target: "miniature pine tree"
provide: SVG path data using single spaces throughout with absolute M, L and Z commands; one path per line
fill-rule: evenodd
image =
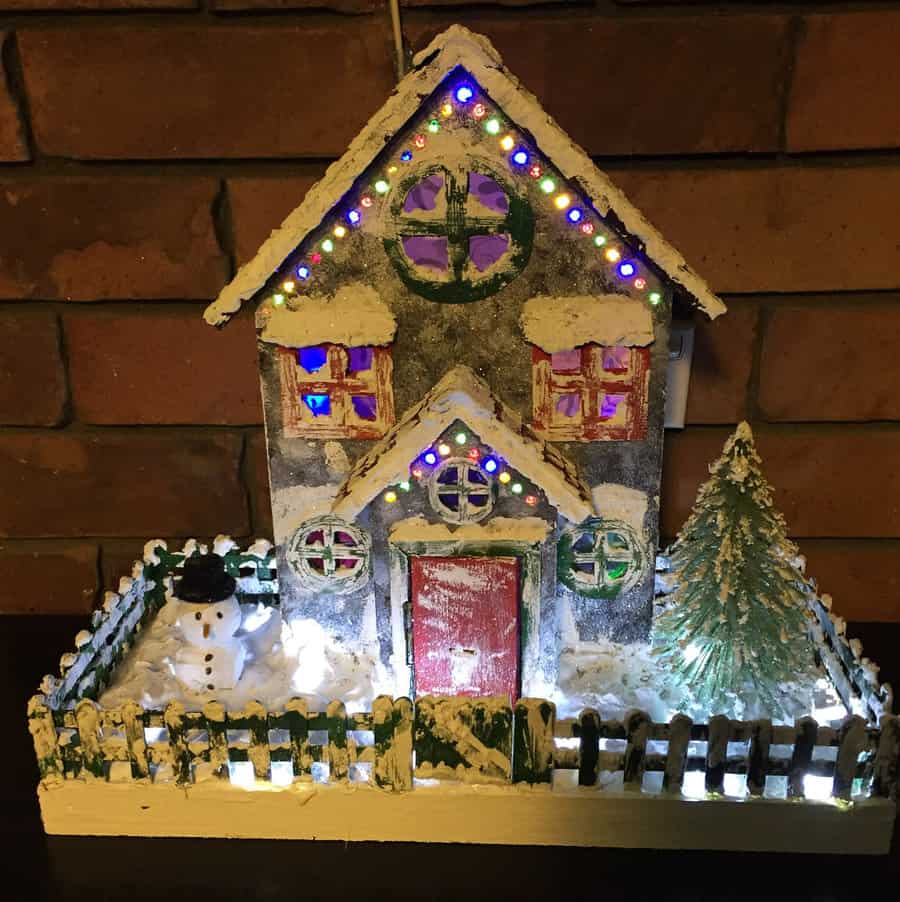
M 711 477 L 700 489 L 692 512 L 669 552 L 674 588 L 654 626 L 656 649 L 675 679 L 699 705 L 711 713 L 731 713 L 741 692 L 753 693 L 772 716 L 783 713 L 778 691 L 781 683 L 795 679 L 808 665 L 810 656 L 806 633 L 807 608 L 804 578 L 794 564 L 798 548 L 786 538 L 784 517 L 773 507 L 772 491 L 763 474 L 749 425 L 744 421 L 727 441 L 722 456 L 710 466 Z

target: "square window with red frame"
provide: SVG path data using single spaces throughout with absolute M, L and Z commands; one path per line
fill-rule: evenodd
M 279 353 L 283 423 L 284 434 L 289 437 L 340 438 L 380 438 L 395 421 L 392 388 L 392 364 L 390 348 L 368 346 L 346 347 L 330 343 L 296 349 L 280 348 Z
M 533 346 L 533 425 L 547 439 L 562 441 L 595 441 L 640 440 L 646 437 L 649 388 L 650 355 L 649 348 L 588 344 L 581 347 L 549 353 Z

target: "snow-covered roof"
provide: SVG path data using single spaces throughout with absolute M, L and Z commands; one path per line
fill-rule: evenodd
M 334 514 L 347 520 L 353 520 L 385 487 L 408 479 L 410 464 L 454 422 L 461 421 L 495 452 L 507 460 L 509 464 L 542 489 L 550 502 L 568 520 L 579 523 L 595 513 L 590 490 L 581 479 L 576 466 L 551 445 L 540 439 L 520 417 L 496 399 L 485 382 L 468 367 L 457 366 L 443 376 L 418 404 L 411 407 L 383 439 L 358 461 L 338 491 L 332 509 Z
M 204 313 L 208 323 L 220 326 L 239 310 L 243 302 L 253 297 L 294 250 L 351 188 L 359 174 L 372 164 L 385 145 L 407 122 L 410 116 L 452 71 L 462 66 L 520 128 L 532 134 L 537 145 L 566 179 L 573 181 L 590 200 L 600 215 L 614 214 L 627 238 L 713 319 L 725 311 L 725 305 L 643 215 L 540 106 L 538 102 L 503 65 L 498 52 L 486 38 L 455 24 L 439 35 L 413 59 L 413 67 L 379 111 L 375 113 L 344 154 L 307 193 L 303 201 L 265 241 L 254 258 L 243 266 Z
M 371 286 L 361 283 L 343 285 L 332 295 L 321 297 L 300 297 L 283 306 L 261 305 L 257 312 L 257 325 L 261 340 L 286 347 L 301 348 L 328 342 L 350 347 L 361 345 L 384 345 L 392 342 L 396 329 L 396 321 L 390 309 Z
M 620 294 L 557 297 L 539 296 L 525 302 L 520 320 L 526 339 L 548 353 L 574 348 L 591 342 L 607 346 L 646 346 L 654 341 L 653 319 L 649 308 L 639 300 Z

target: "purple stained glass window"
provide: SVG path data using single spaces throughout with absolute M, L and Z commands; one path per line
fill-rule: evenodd
M 556 402 L 556 411 L 563 416 L 568 417 L 574 417 L 580 412 L 580 395 L 577 393 L 567 393 L 559 396 Z
M 483 272 L 496 263 L 507 251 L 510 240 L 508 235 L 498 234 L 472 236 L 469 240 L 469 257 L 478 271 Z
M 433 211 L 437 203 L 437 196 L 443 187 L 444 181 L 443 176 L 435 173 L 420 181 L 408 192 L 404 201 L 403 212 L 410 213 L 418 210 L 427 211 Z
M 602 349 L 602 367 L 604 371 L 616 373 L 623 373 L 627 371 L 630 357 L 630 348 L 623 346 L 609 346 Z
M 623 394 L 602 394 L 600 400 L 600 417 L 606 419 L 614 417 L 620 404 L 624 402 L 626 396 Z
M 327 360 L 326 348 L 315 346 L 298 349 L 297 354 L 298 362 L 303 369 L 310 373 L 316 372 L 324 366 Z
M 448 268 L 448 242 L 446 236 L 409 236 L 401 238 L 404 251 L 411 261 L 417 266 L 442 272 L 446 272 Z
M 472 171 L 469 175 L 468 184 L 468 192 L 475 197 L 486 208 L 497 213 L 507 213 L 509 209 L 509 203 L 507 195 L 494 179 Z
M 348 357 L 348 372 L 352 373 L 371 370 L 373 363 L 373 348 L 368 346 L 349 347 L 347 351 Z
M 363 420 L 370 421 L 375 420 L 377 411 L 377 403 L 375 397 L 366 395 L 362 396 L 352 395 L 351 400 L 356 416 Z
M 581 350 L 577 348 L 559 351 L 551 353 L 551 367 L 553 372 L 562 373 L 569 373 L 580 372 L 582 367 L 581 356 Z

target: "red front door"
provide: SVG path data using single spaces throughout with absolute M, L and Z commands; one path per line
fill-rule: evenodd
M 490 557 L 412 557 L 411 577 L 415 689 L 417 695 L 505 695 L 514 701 L 518 696 L 519 626 L 518 622 L 519 562 L 514 558 Z

